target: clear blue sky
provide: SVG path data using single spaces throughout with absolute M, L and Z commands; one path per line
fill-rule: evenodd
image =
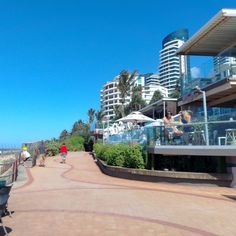
M 1 104 L 0 123 L 1 127 L 0 134 L 0 145 L 13 144 L 19 145 L 25 141 L 31 141 L 58 137 L 63 129 L 71 129 L 73 123 L 78 119 L 87 120 L 87 112 L 89 108 L 99 109 L 99 91 L 105 82 L 111 80 L 124 68 L 132 71 L 136 69 L 141 73 L 156 72 L 158 67 L 159 59 L 159 52 L 162 40 L 167 34 L 180 28 L 188 28 L 191 36 L 195 32 L 222 8 L 236 8 L 236 0 L 184 0 L 180 1 L 174 0 L 164 1 L 156 0 L 44 0 L 1 0 L 0 5 L 0 77 L 1 85 L 0 100 Z

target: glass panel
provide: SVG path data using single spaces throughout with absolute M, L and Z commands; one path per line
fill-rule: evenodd
M 236 121 L 231 119 L 226 121 L 214 121 L 205 123 L 203 122 L 194 122 L 187 124 L 183 124 L 176 122 L 172 124 L 167 128 L 161 124 L 157 126 L 150 126 L 151 124 L 147 126 L 141 127 L 137 126 L 130 130 L 123 131 L 116 134 L 109 135 L 106 139 L 106 143 L 114 144 L 117 143 L 128 143 L 146 145 L 148 146 L 151 145 L 200 145 L 205 146 L 207 142 L 206 143 L 207 138 L 209 141 L 209 145 L 236 145 Z M 208 138 L 206 135 L 208 133 Z

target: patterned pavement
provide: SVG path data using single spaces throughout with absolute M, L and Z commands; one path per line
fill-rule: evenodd
M 25 236 L 48 236 L 55 235 L 59 236 L 96 235 L 158 235 L 189 236 L 194 235 L 212 236 L 219 235 L 236 236 L 236 190 L 228 188 L 182 185 L 163 183 L 152 183 L 115 178 L 105 175 L 100 171 L 92 157 L 85 152 L 69 153 L 66 164 L 61 164 L 59 157 L 46 159 L 46 168 L 36 166 L 31 169 L 27 169 L 28 175 L 28 182 L 21 186 L 17 186 L 12 190 L 9 202 L 9 209 L 14 212 L 11 218 L 7 216 L 2 219 L 10 235 Z

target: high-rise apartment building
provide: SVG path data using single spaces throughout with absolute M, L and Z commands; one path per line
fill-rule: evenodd
M 147 77 L 146 77 L 145 81 L 145 85 L 147 86 L 152 85 L 156 85 L 156 86 L 160 85 L 160 76 L 157 74 L 153 74 L 151 75 Z
M 160 63 L 159 70 L 160 80 L 160 84 L 168 89 L 168 93 L 170 94 L 175 90 L 177 81 L 181 78 L 182 75 L 185 75 L 185 78 L 187 78 L 186 74 L 190 74 L 190 70 L 189 61 L 187 57 L 185 56 L 178 56 L 176 55 L 176 51 L 187 41 L 188 37 L 188 30 L 186 29 L 182 29 L 177 31 L 173 32 L 165 37 L 162 42 L 162 48 L 160 52 Z
M 132 88 L 136 86 L 141 86 L 142 88 L 142 98 L 146 101 L 147 105 L 150 102 L 155 91 L 158 90 L 162 93 L 163 97 L 167 97 L 168 95 L 168 90 L 159 84 L 159 77 L 158 75 L 149 73 L 150 74 L 139 75 L 138 73 L 130 82 L 130 95 L 126 97 L 125 101 L 125 105 L 127 105 L 131 100 L 132 92 Z M 115 107 L 121 105 L 121 100 L 120 93 L 118 89 L 118 84 L 119 76 L 116 76 L 113 81 L 107 82 L 102 88 L 100 92 L 100 103 L 101 107 L 100 108 L 101 110 L 108 119 L 111 120 L 115 117 Z
M 114 108 L 117 106 L 121 105 L 122 103 L 119 90 L 118 89 L 118 76 L 116 76 L 113 81 L 107 82 L 102 88 L 100 92 L 100 108 L 101 110 L 107 118 L 107 119 L 112 120 L 115 116 L 115 112 Z M 125 100 L 125 105 L 127 105 L 130 101 L 131 100 L 130 96 L 127 96 Z
M 160 85 L 145 85 L 147 86 L 143 87 L 142 91 L 142 95 L 143 101 L 144 99 L 146 103 L 149 104 L 155 92 L 155 91 L 159 90 L 161 93 L 163 97 L 168 97 L 168 89 Z
M 155 91 L 159 90 L 163 96 L 164 97 L 168 97 L 168 89 L 160 85 L 160 78 L 158 74 L 154 74 L 147 76 L 145 79 L 145 86 L 143 87 L 142 96 L 144 100 L 145 100 L 147 104 L 149 104 L 155 92 Z
M 215 79 L 216 81 L 222 79 L 232 76 L 236 76 L 236 59 L 235 57 L 217 56 L 219 57 L 214 57 L 213 59 Z

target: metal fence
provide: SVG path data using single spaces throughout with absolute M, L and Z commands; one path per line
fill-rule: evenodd
M 16 181 L 18 172 L 19 156 L 19 149 L 17 152 L 16 150 L 14 151 L 5 150 L 5 152 L 2 152 L 0 156 L 0 186 L 8 185 L 14 183 L 12 182 Z

